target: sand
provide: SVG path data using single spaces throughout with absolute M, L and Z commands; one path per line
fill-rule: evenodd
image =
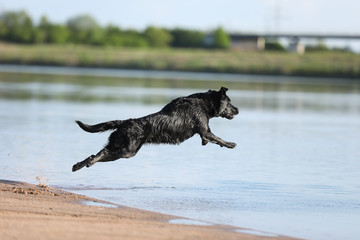
M 173 219 L 179 219 L 179 217 L 131 208 L 114 204 L 108 206 L 114 207 L 94 206 L 85 205 L 89 203 L 108 203 L 103 201 L 76 194 L 71 193 L 52 188 L 45 185 L 38 185 L 4 180 L 0 180 L 0 240 L 13 239 L 88 239 L 153 239 L 224 239 L 228 240 L 235 239 L 253 240 L 258 239 L 294 239 L 283 236 L 271 237 L 247 234 L 237 231 L 245 229 L 223 225 L 210 225 L 206 226 L 168 223 Z

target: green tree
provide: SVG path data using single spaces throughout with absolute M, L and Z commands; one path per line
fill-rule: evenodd
M 139 32 L 135 30 L 130 29 L 123 32 L 122 41 L 122 46 L 127 47 L 146 47 L 148 46 L 148 42 L 143 35 Z
M 62 44 L 67 42 L 69 38 L 70 33 L 67 27 L 67 26 L 59 24 L 53 24 L 48 20 L 46 16 L 42 16 L 38 28 L 35 29 L 34 36 L 34 42 L 39 43 L 49 43 Z
M 123 34 L 120 28 L 116 26 L 112 25 L 108 25 L 105 29 L 104 44 L 104 45 L 117 46 L 122 46 L 122 36 Z
M 96 44 L 102 44 L 104 40 L 104 32 L 101 28 L 97 23 L 95 19 L 88 15 L 81 15 L 72 18 L 68 20 L 67 25 L 69 29 L 70 33 L 70 40 L 75 43 Z
M 149 43 L 150 46 L 155 47 L 168 47 L 172 39 L 172 37 L 168 31 L 164 29 L 161 28 L 149 27 L 144 32 L 145 37 Z
M 276 40 L 275 41 L 265 42 L 265 51 L 271 51 L 284 52 L 286 51 L 283 45 Z
M 34 29 L 33 39 L 35 43 L 44 43 L 48 41 L 48 33 L 50 25 L 50 23 L 47 18 L 46 16 L 42 16 L 40 22 L 39 26 L 38 27 Z
M 323 41 L 319 41 L 317 44 L 313 45 L 307 45 L 306 47 L 306 51 L 309 52 L 325 52 L 329 51 L 329 49 Z
M 28 14 L 24 11 L 20 11 L 18 12 L 5 12 L 0 15 L 0 21 L 4 27 L 2 28 L 7 30 L 6 31 L 4 38 L 9 41 L 23 43 L 28 43 L 32 42 L 33 38 L 33 24 L 31 19 Z
M 216 29 L 214 33 L 214 39 L 213 46 L 214 48 L 223 49 L 228 49 L 230 45 L 230 39 L 227 33 L 220 27 Z
M 88 37 L 89 38 L 87 42 L 87 43 L 95 45 L 104 45 L 104 40 L 105 32 L 103 28 L 97 27 L 99 28 L 94 29 L 90 31 L 89 30 Z
M 47 39 L 47 35 L 46 31 L 43 31 L 45 30 L 39 28 L 35 28 L 33 32 L 33 42 L 39 44 L 45 43 Z
M 4 23 L 0 21 L 0 39 L 5 39 L 7 34 L 7 28 Z
M 175 29 L 170 32 L 173 38 L 173 39 L 170 46 L 177 47 L 197 48 L 201 48 L 205 46 L 205 41 L 204 43 L 205 38 L 205 34 L 204 33 L 199 31 L 195 31 L 178 28 Z
M 67 27 L 63 25 L 59 24 L 55 24 L 49 26 L 47 34 L 47 42 L 52 43 L 59 44 L 63 44 L 67 42 L 69 38 L 70 34 L 70 33 Z
M 42 16 L 40 20 L 40 23 L 38 28 L 43 30 L 47 30 L 51 25 L 51 24 L 47 18 L 46 16 Z

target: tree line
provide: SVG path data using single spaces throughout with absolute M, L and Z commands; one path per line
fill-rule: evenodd
M 179 47 L 190 48 L 208 48 L 227 49 L 230 44 L 230 39 L 227 33 L 220 27 L 209 33 L 199 31 L 180 28 L 170 29 L 160 28 L 152 26 L 147 27 L 144 31 L 140 31 L 131 29 L 122 29 L 119 27 L 111 24 L 104 27 L 100 26 L 94 18 L 88 15 L 81 15 L 70 18 L 65 24 L 59 24 L 50 22 L 46 16 L 41 17 L 39 24 L 36 26 L 30 16 L 24 11 L 7 11 L 0 14 L 0 41 L 29 44 L 82 44 L 104 46 L 139 47 L 155 47 L 159 48 L 170 47 L 181 48 Z

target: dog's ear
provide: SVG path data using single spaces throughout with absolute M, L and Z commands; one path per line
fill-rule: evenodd
M 220 95 L 226 95 L 226 91 L 228 91 L 228 88 L 224 87 L 221 87 L 220 91 L 218 91 L 222 94 Z

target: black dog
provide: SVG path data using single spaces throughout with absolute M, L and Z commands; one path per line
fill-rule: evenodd
M 210 90 L 204 93 L 196 93 L 186 97 L 181 97 L 174 100 L 165 106 L 161 111 L 138 119 L 118 120 L 106 122 L 94 125 L 88 125 L 76 120 L 76 123 L 84 130 L 91 133 L 112 130 L 116 130 L 110 135 L 108 144 L 98 153 L 89 157 L 83 161 L 79 162 L 73 166 L 72 171 L 77 171 L 85 166 L 89 167 L 98 162 L 104 162 L 113 161 L 122 158 L 128 158 L 132 157 L 136 154 L 143 144 L 150 143 L 161 144 L 159 143 L 178 144 L 193 136 L 196 133 L 200 135 L 202 140 L 202 146 L 210 142 L 229 148 L 233 148 L 237 145 L 231 142 L 227 142 L 216 136 L 210 130 L 209 125 L 209 119 L 215 117 L 221 117 L 229 119 L 233 119 L 234 115 L 238 114 L 238 109 L 231 104 L 231 100 L 226 94 L 227 88 L 223 87 L 218 91 Z

